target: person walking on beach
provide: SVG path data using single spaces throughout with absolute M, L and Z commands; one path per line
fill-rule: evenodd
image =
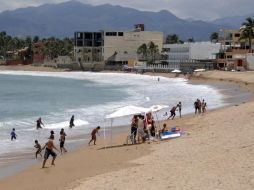
M 181 115 L 182 105 L 180 101 L 177 105 L 180 117 L 181 119 Z
M 74 116 L 73 114 L 70 120 L 69 127 L 71 128 L 75 126 L 74 123 Z
M 16 136 L 15 129 L 16 128 L 13 128 L 11 134 L 10 133 L 11 137 L 11 141 L 16 140 L 17 134 Z
M 42 158 L 41 150 L 42 151 L 41 145 L 38 143 L 38 140 L 35 140 L 35 144 L 34 147 L 38 149 L 37 150 L 35 153 L 35 157 L 37 158 L 37 156 L 39 153 Z
M 167 118 L 170 119 L 172 116 L 172 120 L 173 120 L 176 114 L 175 112 L 176 112 L 177 107 L 175 106 L 173 106 L 170 111 L 171 115 Z
M 206 111 L 207 105 L 204 99 L 203 98 L 201 105 L 203 115 Z
M 42 129 L 41 125 L 43 125 L 45 127 L 43 123 L 42 122 L 41 117 L 36 121 L 37 125 L 36 128 L 38 129 L 36 130 L 41 129 Z
M 196 115 L 198 113 L 199 109 L 199 99 L 198 99 L 194 102 L 195 114 Z
M 57 156 L 57 155 L 54 151 L 53 149 L 57 150 L 59 153 L 59 151 L 55 146 L 53 140 L 54 142 L 54 136 L 51 136 L 48 141 L 42 149 L 43 151 L 45 148 L 44 158 L 42 166 L 42 168 L 46 168 L 45 167 L 46 162 L 50 155 L 53 157 L 52 160 L 51 165 L 55 165 L 55 163 L 54 163 Z
M 67 151 L 64 146 L 65 142 L 65 139 L 66 135 L 63 128 L 62 128 L 60 132 L 60 140 L 59 138 L 60 143 L 60 147 L 61 155 L 63 150 L 65 151 L 63 152 L 67 152 Z
M 90 143 L 93 141 L 94 141 L 94 145 L 96 145 L 96 134 L 100 135 L 99 134 L 98 131 L 100 130 L 100 126 L 98 126 L 94 129 L 93 130 L 91 134 L 91 140 L 89 141 L 89 145 L 90 147 Z

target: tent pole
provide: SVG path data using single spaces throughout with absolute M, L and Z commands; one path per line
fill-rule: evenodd
M 113 118 L 111 118 L 111 141 L 110 145 L 112 146 L 112 130 L 113 122 Z
M 160 129 L 161 129 L 160 124 L 158 117 L 157 112 L 155 112 L 157 120 L 157 121 L 159 128 Z
M 104 149 L 106 149 L 106 130 L 105 119 L 104 122 Z

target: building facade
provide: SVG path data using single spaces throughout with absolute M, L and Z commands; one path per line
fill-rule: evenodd
M 186 70 L 192 70 L 197 68 L 208 67 L 209 63 L 213 62 L 216 58 L 216 54 L 220 52 L 221 45 L 217 43 L 205 42 L 193 42 L 195 43 L 173 44 L 164 44 L 163 47 L 162 64 L 167 65 L 168 65 L 170 69 L 175 70 L 173 69 Z
M 246 55 L 254 50 L 250 50 L 250 48 L 247 40 L 243 39 L 240 38 L 241 34 L 240 35 L 240 30 L 236 29 L 221 29 L 219 35 L 219 42 L 222 44 L 220 54 L 218 54 L 218 56 L 217 63 L 219 68 L 231 70 L 231 69 L 240 70 L 244 70 L 248 69 L 248 67 L 246 59 Z
M 139 25 L 135 25 L 135 29 L 131 31 L 126 31 L 108 30 L 97 32 L 75 32 L 74 37 L 75 42 L 74 53 L 74 57 L 75 61 L 85 63 L 98 62 L 109 63 L 122 63 L 126 64 L 129 59 L 137 59 L 137 50 L 143 43 L 147 44 L 152 41 L 158 46 L 159 51 L 163 50 L 162 49 L 163 39 L 163 33 L 161 32 L 144 31 L 144 25 L 140 24 Z

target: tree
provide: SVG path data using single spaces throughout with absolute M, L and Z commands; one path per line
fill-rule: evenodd
M 34 36 L 33 41 L 33 43 L 37 43 L 39 40 L 39 36 Z
M 137 52 L 140 56 L 141 55 L 143 60 L 147 60 L 147 56 L 148 50 L 147 46 L 145 43 L 143 44 L 138 48 Z
M 148 44 L 148 51 L 151 58 L 152 63 L 154 63 L 155 59 L 156 52 L 157 54 L 159 52 L 158 45 L 157 46 L 154 42 L 150 41 Z
M 213 32 L 210 36 L 210 41 L 213 42 L 218 42 L 219 38 L 219 34 L 217 32 Z
M 167 35 L 166 39 L 166 43 L 169 44 L 174 44 L 179 42 L 179 38 L 178 35 L 174 34 L 170 34 L 172 35 Z
M 249 18 L 246 19 L 245 22 L 242 23 L 242 26 L 240 30 L 240 40 L 243 39 L 247 39 L 249 44 L 249 52 L 252 52 L 252 40 L 254 37 L 254 19 L 253 19 L 249 17 Z
M 190 38 L 186 41 L 190 43 L 195 42 L 194 38 L 193 37 Z

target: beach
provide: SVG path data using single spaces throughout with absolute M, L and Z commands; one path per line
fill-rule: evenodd
M 254 151 L 253 139 L 254 133 L 253 126 L 254 120 L 252 120 L 254 114 L 253 109 L 254 103 L 252 98 L 247 102 L 242 102 L 214 110 L 210 111 L 203 115 L 194 116 L 194 114 L 190 114 L 179 119 L 165 121 L 169 127 L 175 125 L 189 133 L 180 138 L 164 141 L 147 143 L 129 146 L 122 146 L 127 134 L 123 133 L 113 136 L 112 148 L 104 149 L 105 142 L 99 136 L 98 146 L 83 146 L 77 150 L 58 157 L 56 161 L 56 166 L 51 166 L 47 162 L 48 168 L 40 169 L 42 164 L 36 164 L 14 175 L 0 180 L 0 189 L 14 190 L 16 189 L 23 190 L 67 189 L 81 190 L 92 189 L 170 189 L 254 189 L 254 184 L 253 177 L 254 173 L 252 164 Z M 253 72 L 232 72 L 210 71 L 196 74 L 191 78 L 191 82 L 200 84 L 219 83 L 234 85 L 243 89 L 253 94 L 254 90 L 254 79 Z M 169 77 L 167 74 L 152 73 L 152 75 Z

